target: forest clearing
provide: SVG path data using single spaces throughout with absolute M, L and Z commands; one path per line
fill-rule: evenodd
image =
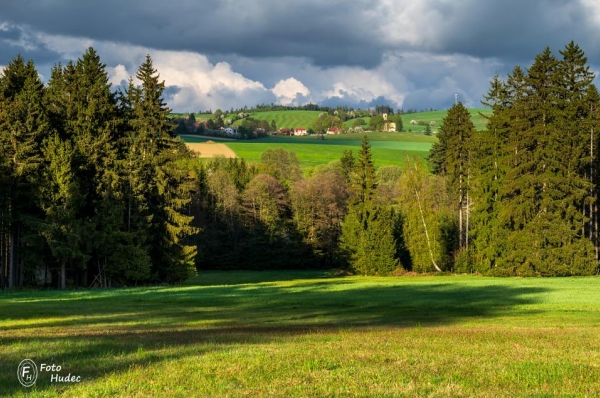
M 325 271 L 203 272 L 181 286 L 170 286 L 78 291 L 26 291 L 1 294 L 0 338 L 3 360 L 0 364 L 0 396 L 59 396 L 201 396 L 206 397 L 279 396 L 294 397 L 343 396 L 476 396 L 484 397 L 554 395 L 597 396 L 600 392 L 600 301 L 597 277 L 557 278 L 498 278 L 463 276 L 337 277 Z M 59 374 L 81 375 L 81 383 L 50 383 L 51 373 L 40 372 L 36 385 L 25 390 L 14 377 L 16 365 L 23 359 L 63 366 Z

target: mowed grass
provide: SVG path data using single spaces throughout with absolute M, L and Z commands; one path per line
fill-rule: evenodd
M 274 119 L 278 129 L 281 128 L 292 128 L 301 127 L 309 129 L 322 111 L 294 110 L 283 110 L 281 111 L 270 111 L 250 113 L 249 116 L 257 120 L 265 120 L 270 123 Z M 234 122 L 234 125 L 239 125 L 242 121 L 241 120 Z
M 447 114 L 447 110 L 438 110 L 440 111 L 422 112 L 402 115 L 403 125 L 405 131 L 412 130 L 412 132 L 424 132 L 427 126 L 413 125 L 410 124 L 410 120 L 421 121 L 428 123 L 434 121 L 436 125 L 431 127 L 432 131 L 437 131 L 442 124 Z M 468 108 L 469 114 L 470 112 L 472 122 L 477 130 L 485 130 L 487 125 L 487 119 L 481 115 L 487 116 L 491 116 L 492 112 L 490 109 L 480 108 Z
M 294 137 L 269 137 L 261 139 L 223 142 L 235 152 L 237 156 L 253 162 L 258 162 L 263 152 L 269 149 L 282 148 L 296 153 L 302 170 L 306 170 L 318 165 L 325 164 L 340 159 L 345 150 L 352 150 L 356 156 L 364 134 L 342 134 L 338 135 L 327 135 L 324 140 L 319 140 L 316 136 Z M 385 165 L 400 165 L 404 163 L 407 157 L 414 157 L 425 158 L 429 152 L 431 145 L 438 139 L 415 133 L 368 133 L 374 162 L 377 167 Z M 182 138 L 188 142 L 205 142 L 207 138 L 187 136 Z
M 373 277 L 335 277 L 325 272 L 204 272 L 183 286 L 61 292 L 57 291 L 0 293 L 0 350 L 0 394 L 4 396 L 87 396 L 312 397 L 345 396 L 382 397 L 415 396 L 489 397 L 510 396 L 598 396 L 600 392 L 600 282 L 599 278 L 500 279 L 467 276 Z M 62 365 L 61 375 L 80 375 L 82 382 L 71 384 L 50 383 L 50 373 L 41 372 L 36 385 L 28 389 L 20 385 L 16 376 L 17 364 L 26 357 L 40 363 Z

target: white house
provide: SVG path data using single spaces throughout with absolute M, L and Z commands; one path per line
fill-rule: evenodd
M 228 127 L 224 129 L 225 134 L 233 136 L 237 134 L 237 129 L 233 127 Z
M 297 136 L 302 136 L 307 135 L 307 130 L 305 128 L 301 127 L 298 127 L 294 129 L 294 135 Z

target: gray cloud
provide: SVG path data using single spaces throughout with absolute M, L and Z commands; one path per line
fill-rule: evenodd
M 176 3 L 153 0 L 141 1 L 126 1 L 108 0 L 101 2 L 62 1 L 61 6 L 41 0 L 34 0 L 24 5 L 14 4 L 4 8 L 2 18 L 17 24 L 23 24 L 48 33 L 116 42 L 124 42 L 156 49 L 190 51 L 206 54 L 237 54 L 248 57 L 291 56 L 307 57 L 318 65 L 337 65 L 349 63 L 375 66 L 381 53 L 381 48 L 376 39 L 376 21 L 362 17 L 363 10 L 368 9 L 369 2 L 365 0 L 350 2 L 335 1 L 294 3 L 273 1 L 207 1 L 199 2 L 183 1 Z
M 569 0 L 547 0 L 525 1 L 521 0 L 485 1 L 472 0 L 466 3 L 454 3 L 454 6 L 445 8 L 447 14 L 438 31 L 439 42 L 438 49 L 447 53 L 459 53 L 479 57 L 496 57 L 520 63 L 527 62 L 548 45 L 557 51 L 573 40 L 580 44 L 590 56 L 597 60 L 600 54 L 594 35 L 600 33 L 596 24 L 590 16 L 590 10 L 580 2 Z
M 60 54 L 50 49 L 34 35 L 31 34 L 20 26 L 8 23 L 0 23 L 0 64 L 5 65 L 15 58 L 17 54 L 21 54 L 25 60 L 33 59 L 38 64 L 50 64 L 55 62 L 61 58 Z
M 165 2 L 150 0 L 87 2 L 73 0 L 14 2 L 0 0 L 0 65 L 5 64 L 19 52 L 34 60 L 43 73 L 55 62 L 78 58 L 87 46 L 93 45 L 109 68 L 114 84 L 133 73 L 149 52 L 170 89 L 166 94 L 170 105 L 176 110 L 215 109 L 274 102 L 341 104 L 365 107 L 385 100 L 394 107 L 444 109 L 452 104 L 455 92 L 468 106 L 478 106 L 493 74 L 505 75 L 516 64 L 528 67 L 536 55 L 549 45 L 556 55 L 572 39 L 583 48 L 593 69 L 600 69 L 600 47 L 597 42 L 600 32 L 600 3 L 596 0 L 514 0 L 496 1 L 466 0 L 459 2 L 444 0 L 385 0 L 280 2 L 273 0 L 219 0 Z M 296 86 L 307 88 L 298 95 L 290 85 L 276 85 L 293 78 Z

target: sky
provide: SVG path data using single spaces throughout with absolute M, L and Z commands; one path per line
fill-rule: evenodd
M 259 103 L 343 105 L 365 108 L 381 104 L 407 109 L 446 109 L 453 104 L 455 93 L 467 107 L 478 107 L 495 73 L 503 77 L 517 65 L 527 68 L 548 45 L 558 58 L 559 52 L 572 40 L 585 51 L 591 71 L 600 70 L 600 1 L 596 0 L 315 0 L 293 1 L 265 0 L 108 0 L 93 2 L 77 0 L 0 0 L 0 69 L 18 54 L 34 61 L 42 78 L 47 79 L 52 65 L 78 59 L 90 45 L 98 51 L 115 89 L 124 84 L 149 54 L 166 85 L 165 99 L 174 112 L 185 112 L 250 107 Z

